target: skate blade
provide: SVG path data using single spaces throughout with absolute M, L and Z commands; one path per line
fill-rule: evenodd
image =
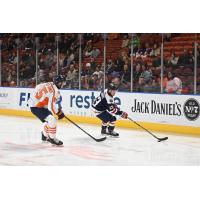
M 51 144 L 52 147 L 59 147 L 57 148 L 61 147 L 64 147 L 63 143 L 62 145 Z
M 103 136 L 109 136 L 111 138 L 119 138 L 119 134 L 118 136 L 116 136 L 109 134 L 100 134 Z

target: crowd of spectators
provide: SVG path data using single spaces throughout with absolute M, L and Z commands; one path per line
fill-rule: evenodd
M 62 88 L 75 89 L 79 89 L 79 79 L 81 82 L 81 89 L 90 90 L 99 90 L 103 89 L 104 81 L 104 63 L 98 61 L 99 57 L 103 57 L 103 49 L 98 47 L 98 43 L 104 40 L 101 34 L 91 34 L 93 33 L 82 34 L 81 45 L 82 50 L 81 55 L 82 62 L 80 68 L 79 57 L 80 59 L 79 51 L 80 39 L 79 34 L 67 33 L 69 34 L 36 34 L 0 34 L 0 40 L 2 40 L 1 50 L 2 54 L 2 86 L 17 86 L 17 61 L 19 65 L 19 86 L 34 87 L 36 83 L 36 63 L 37 61 L 38 83 L 49 81 L 53 81 L 53 77 L 58 73 L 65 77 L 65 83 Z M 116 57 L 109 57 L 106 59 L 105 74 L 106 85 L 111 82 L 118 84 L 120 91 L 130 91 L 131 87 L 131 77 L 133 82 L 133 91 L 138 92 L 160 92 L 161 88 L 161 34 L 112 34 L 112 40 L 121 41 L 120 48 L 121 48 Z M 183 47 L 183 53 L 178 55 L 172 50 L 171 56 L 163 58 L 164 68 L 163 86 L 164 92 L 171 93 L 187 93 L 192 92 L 193 86 L 191 82 L 185 81 L 183 69 L 188 68 L 188 73 L 185 73 L 185 76 L 193 76 L 194 58 L 194 51 L 190 52 Z M 176 35 L 170 34 L 166 34 L 163 41 L 168 42 Z M 131 54 L 133 58 L 133 68 L 131 76 Z M 168 72 L 172 72 L 174 81 L 172 85 L 172 76 L 168 77 Z M 200 55 L 198 50 L 197 55 L 197 62 L 200 63 Z M 178 89 L 169 89 L 169 87 L 175 86 L 178 84 Z M 17 48 L 19 51 L 19 61 L 17 58 Z M 38 44 L 36 44 L 36 38 L 40 38 Z M 36 62 L 36 46 L 38 57 Z M 59 58 L 57 58 L 58 48 L 59 46 Z M 133 51 L 130 50 L 132 45 Z M 86 58 L 88 62 L 84 62 Z M 57 70 L 57 64 L 59 67 Z M 79 73 L 79 68 L 81 69 Z

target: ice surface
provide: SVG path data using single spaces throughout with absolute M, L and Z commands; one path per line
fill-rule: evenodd
M 42 124 L 39 120 L 30 118 L 21 118 L 4 116 L 0 116 L 0 165 L 4 165 L 31 166 L 35 165 L 40 166 L 49 166 L 54 165 L 59 166 L 64 165 L 68 166 L 75 165 L 87 165 L 85 166 L 93 165 L 98 166 L 103 165 L 107 166 L 152 165 L 200 165 L 200 138 L 169 134 L 162 134 L 154 133 L 160 137 L 169 136 L 168 140 L 160 143 L 154 138 L 146 132 L 132 129 L 121 129 L 116 127 L 116 129 L 120 134 L 120 138 L 109 138 L 102 142 L 97 143 L 72 124 L 68 123 L 59 123 L 57 137 L 64 142 L 64 147 L 55 147 L 48 143 L 41 143 L 41 134 Z M 95 137 L 101 137 L 100 132 L 100 127 L 96 126 L 79 124 L 85 130 Z

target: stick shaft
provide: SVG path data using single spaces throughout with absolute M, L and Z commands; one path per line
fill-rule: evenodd
M 65 117 L 65 118 L 78 128 L 84 132 L 86 134 L 93 139 L 98 142 L 101 141 L 105 140 L 107 138 L 103 138 L 97 139 L 95 138 L 83 129 L 77 124 L 70 119 L 66 116 Z
M 135 121 L 133 120 L 129 117 L 128 118 L 129 120 L 133 122 L 140 127 L 146 131 L 150 134 L 155 138 L 159 140 L 161 139 L 159 138 L 148 130 L 139 124 Z

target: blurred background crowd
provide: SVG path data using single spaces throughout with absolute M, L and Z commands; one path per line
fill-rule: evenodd
M 35 85 L 44 82 L 53 81 L 53 77 L 58 74 L 64 75 L 65 79 L 62 88 L 68 89 L 101 90 L 111 82 L 113 82 L 119 86 L 119 91 L 132 92 L 143 92 L 189 94 L 200 93 L 200 50 L 198 44 L 200 38 L 200 34 L 184 33 L 180 34 L 174 33 L 161 34 L 151 33 L 145 34 L 111 33 L 107 34 L 97 33 L 65 33 L 61 34 L 51 33 L 36 33 L 32 34 L 28 33 L 22 33 L 18 34 L 14 33 L 5 33 L 0 35 L 0 56 L 1 86 L 14 87 L 35 87 Z

